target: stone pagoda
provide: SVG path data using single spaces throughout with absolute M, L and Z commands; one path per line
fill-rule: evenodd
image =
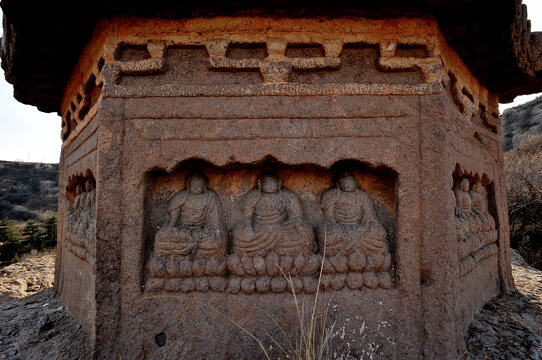
M 516 0 L 466 1 L 439 0 L 312 3 L 307 1 L 161 2 L 94 1 L 81 11 L 47 2 L 3 0 L 2 66 L 18 100 L 46 112 L 56 112 L 62 117 L 59 195 L 59 220 L 55 292 L 90 335 L 95 359 L 255 359 L 264 356 L 257 343 L 232 322 L 258 337 L 273 359 L 283 355 L 278 347 L 299 332 L 295 300 L 309 309 L 318 293 L 318 311 L 327 312 L 336 358 L 407 359 L 458 359 L 465 351 L 464 334 L 474 316 L 488 300 L 512 288 L 501 129 L 497 103 L 511 101 L 518 95 L 542 91 L 542 33 L 531 33 L 525 5 Z

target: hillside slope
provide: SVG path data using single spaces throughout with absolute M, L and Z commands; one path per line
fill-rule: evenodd
M 58 193 L 58 176 L 59 168 L 58 164 L 32 163 L 0 161 L 0 219 L 6 217 L 15 221 L 26 221 L 32 219 L 38 219 L 42 220 L 57 213 Z
M 505 110 L 501 116 L 503 135 L 503 148 L 505 152 L 514 148 L 519 148 L 524 140 L 531 135 L 542 134 L 542 95 L 534 100 L 524 104 Z

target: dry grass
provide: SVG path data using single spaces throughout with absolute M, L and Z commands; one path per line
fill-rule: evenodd
M 300 301 L 295 291 L 293 281 L 291 275 L 283 271 L 278 264 L 280 270 L 287 282 L 292 294 L 293 298 L 299 327 L 297 335 L 287 334 L 281 325 L 274 319 L 272 315 L 262 310 L 275 324 L 283 336 L 284 341 L 276 339 L 264 330 L 274 344 L 281 350 L 282 354 L 286 359 L 299 360 L 325 360 L 332 359 L 333 349 L 332 343 L 335 326 L 335 322 L 329 324 L 329 314 L 331 299 L 321 301 L 320 287 L 322 278 L 324 263 L 326 256 L 326 246 L 324 240 L 323 258 L 319 273 L 316 293 L 313 301 L 308 307 L 304 301 Z M 251 332 L 235 321 L 215 308 L 206 304 L 200 303 L 203 306 L 217 314 L 237 327 L 257 342 L 265 358 L 271 360 L 270 356 L 261 340 Z M 322 309 L 320 306 L 322 302 L 326 306 Z
M 530 265 L 542 269 L 542 133 L 524 140 L 519 148 L 508 151 L 505 155 L 505 171 L 507 179 L 507 196 L 509 212 L 509 219 L 512 247 L 517 249 Z

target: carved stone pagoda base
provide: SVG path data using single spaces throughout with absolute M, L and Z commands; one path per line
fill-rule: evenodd
M 464 331 L 483 304 L 512 285 L 497 99 L 473 77 L 439 32 L 437 24 L 431 18 L 382 20 L 343 18 L 329 20 L 252 17 L 218 17 L 178 21 L 117 19 L 99 23 L 66 88 L 61 107 L 63 119 L 59 222 L 56 291 L 72 313 L 91 332 L 97 358 L 160 358 L 255 359 L 263 354 L 254 340 L 209 308 L 217 310 L 260 338 L 274 359 L 282 353 L 272 339 L 287 347 L 282 330 L 292 339 L 299 331 L 294 298 L 281 272 L 291 275 L 298 301 L 312 305 L 319 284 L 320 311 L 328 311 L 327 325 L 334 324 L 333 346 L 337 353 L 359 358 L 414 359 L 458 359 L 464 351 Z

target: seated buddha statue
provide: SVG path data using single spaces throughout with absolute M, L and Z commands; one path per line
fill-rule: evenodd
M 455 213 L 456 215 L 456 225 L 458 233 L 458 237 L 461 239 L 468 237 L 473 232 L 472 219 L 473 214 L 472 207 L 472 200 L 469 194 L 469 189 L 470 185 L 468 180 L 464 177 L 460 182 L 459 187 L 454 189 L 454 193 L 456 201 Z
M 352 173 L 344 171 L 336 179 L 334 187 L 323 192 L 320 202 L 320 207 L 324 217 L 324 225 L 319 230 L 320 247 L 322 250 L 325 240 L 326 254 L 333 255 L 340 253 L 347 254 L 357 251 L 363 253 L 388 253 L 386 231 L 378 221 L 371 199 L 364 191 L 358 188 L 356 179 Z
M 188 257 L 193 258 L 219 258 L 225 255 L 227 243 L 227 233 L 222 205 L 218 195 L 215 191 L 207 189 L 207 179 L 203 173 L 195 172 L 186 179 L 186 190 L 180 192 L 173 197 L 169 204 L 168 210 L 169 218 L 167 224 L 160 229 L 155 238 L 155 252 L 159 255 Z
M 72 237 L 77 232 L 77 228 L 79 224 L 79 221 L 83 207 L 83 203 L 85 199 L 86 195 L 81 184 L 76 185 L 76 197 L 73 204 L 72 209 L 68 212 L 67 217 L 67 230 L 71 233 Z
M 481 182 L 474 183 L 470 192 L 469 192 L 472 202 L 472 209 L 480 218 L 482 230 L 490 230 L 495 229 L 495 220 L 491 215 L 488 210 L 488 204 L 487 193 L 486 189 Z
M 258 188 L 249 191 L 243 199 L 241 206 L 244 219 L 234 227 L 233 236 L 234 251 L 242 255 L 265 255 L 271 252 L 281 255 L 292 255 L 305 254 L 314 250 L 314 234 L 312 229 L 304 220 L 300 201 L 294 193 L 281 187 L 281 180 L 275 175 L 267 172 L 258 179 Z

